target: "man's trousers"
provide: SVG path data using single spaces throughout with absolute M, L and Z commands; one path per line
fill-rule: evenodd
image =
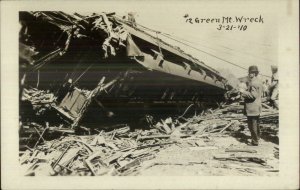
M 252 142 L 253 143 L 251 144 L 258 145 L 260 137 L 260 131 L 259 120 L 259 116 L 247 116 L 248 127 L 251 133 Z

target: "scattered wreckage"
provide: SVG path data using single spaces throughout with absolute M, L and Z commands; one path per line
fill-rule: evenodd
M 20 162 L 25 175 L 94 175 L 137 175 L 139 172 L 155 165 L 165 165 L 170 163 L 156 163 L 146 166 L 142 163 L 155 157 L 156 153 L 171 145 L 187 146 L 191 149 L 208 150 L 219 149 L 209 143 L 211 136 L 229 133 L 233 134 L 246 128 L 246 118 L 242 113 L 244 108 L 236 101 L 231 104 L 220 104 L 226 92 L 230 87 L 225 79 L 216 71 L 195 58 L 151 35 L 137 26 L 132 18 L 127 20 L 119 17 L 112 13 L 93 14 L 89 16 L 59 12 L 20 12 L 19 60 L 20 64 L 20 128 L 19 132 L 20 154 Z M 267 165 L 266 159 L 259 157 L 249 150 L 228 148 L 223 155 L 215 155 L 213 159 L 223 161 L 251 162 L 269 170 L 275 169 Z M 274 142 L 278 144 L 278 111 L 264 104 L 264 110 L 261 117 L 265 127 L 263 132 L 272 137 Z M 179 105 L 185 108 L 182 115 L 174 117 L 170 113 Z M 247 152 L 253 155 L 233 155 L 237 152 Z M 196 110 L 194 117 L 186 117 L 192 110 Z M 135 118 L 133 114 L 144 116 L 140 121 Z M 159 110 L 159 119 L 153 113 Z M 184 164 L 206 164 L 193 162 Z M 139 128 L 132 127 L 133 124 L 139 125 Z M 133 122 L 128 122 L 133 117 Z M 278 160 L 278 150 L 276 154 Z
M 262 170 L 265 172 L 278 172 L 277 168 L 269 164 L 269 159 L 278 160 L 279 156 L 279 151 L 278 146 L 274 146 L 276 150 L 271 158 L 267 155 L 258 154 L 256 150 L 247 148 L 223 147 L 225 144 L 215 144 L 212 140 L 225 135 L 237 136 L 247 129 L 246 118 L 242 113 L 243 107 L 235 103 L 228 105 L 224 105 L 216 109 L 210 109 L 195 116 L 190 118 L 185 118 L 185 114 L 174 118 L 170 117 L 156 122 L 150 122 L 142 129 L 131 130 L 129 126 L 125 125 L 120 125 L 113 130 L 100 130 L 95 129 L 87 135 L 76 135 L 59 127 L 52 127 L 48 124 L 44 127 L 32 122 L 23 127 L 35 130 L 35 135 L 30 134 L 31 136 L 23 140 L 20 150 L 20 162 L 23 169 L 24 175 L 32 176 L 43 175 L 61 176 L 70 175 L 88 176 L 109 175 L 117 176 L 132 175 L 137 175 L 141 172 L 156 165 L 185 165 L 206 164 L 209 160 L 205 162 L 166 163 L 162 162 L 152 162 L 149 164 L 144 164 L 144 162 L 154 159 L 157 153 L 171 146 L 176 146 L 198 151 L 209 150 L 217 150 L 212 159 L 218 160 L 224 163 L 222 167 L 231 168 L 233 163 L 245 176 Z M 278 144 L 278 111 L 274 109 L 264 107 L 262 115 L 262 134 L 269 137 L 273 135 L 275 144 Z M 47 139 L 53 133 L 59 132 L 61 136 L 52 140 L 45 140 L 47 132 Z M 34 146 L 29 147 L 31 139 L 35 143 Z

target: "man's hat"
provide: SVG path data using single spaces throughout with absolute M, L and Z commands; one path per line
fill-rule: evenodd
M 248 72 L 251 73 L 259 73 L 258 68 L 257 66 L 253 65 L 249 67 Z
M 271 65 L 271 69 L 273 74 L 277 72 L 278 71 L 278 67 L 274 65 Z

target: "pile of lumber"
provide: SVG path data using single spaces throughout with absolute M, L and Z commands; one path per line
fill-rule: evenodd
M 108 132 L 100 131 L 99 134 L 84 136 L 71 135 L 62 137 L 51 141 L 46 141 L 35 147 L 20 152 L 20 162 L 24 169 L 25 175 L 83 175 L 87 176 L 92 175 L 127 175 L 133 172 L 139 168 L 141 163 L 145 160 L 152 159 L 159 150 L 163 147 L 175 143 L 170 140 L 154 140 L 150 138 L 150 140 L 146 141 L 140 139 L 141 137 L 158 135 L 156 130 L 150 130 L 146 131 L 138 130 L 134 132 L 130 132 L 128 126 Z
M 21 103 L 28 102 L 32 105 L 33 110 L 34 110 L 36 115 L 40 115 L 47 110 L 51 108 L 54 104 L 56 100 L 56 98 L 52 92 L 41 90 L 34 88 L 24 88 L 22 92 Z
M 243 112 L 244 107 L 238 103 L 233 103 L 229 105 L 224 105 L 219 108 L 213 110 L 211 109 L 189 118 L 180 117 L 174 120 L 171 118 L 167 118 L 166 120 L 162 120 L 154 125 L 151 125 L 152 127 L 157 129 L 163 133 L 169 134 L 176 133 L 191 134 L 200 134 L 221 133 L 232 130 L 233 131 L 240 130 L 239 126 L 246 126 L 247 119 Z M 278 124 L 279 114 L 278 110 L 268 107 L 264 106 L 260 119 L 261 123 L 273 123 Z M 277 134 L 278 130 L 278 126 L 271 125 L 270 129 L 273 131 L 273 134 Z
M 109 175 L 131 175 L 139 171 L 143 162 L 155 158 L 156 153 L 173 144 L 180 146 L 188 145 L 190 149 L 204 150 L 219 149 L 206 143 L 210 136 L 239 130 L 241 125 L 245 125 L 245 117 L 240 112 L 241 105 L 232 104 L 213 110 L 209 110 L 193 117 L 189 118 L 179 117 L 162 119 L 154 125 L 152 121 L 148 120 L 150 129 L 137 129 L 132 131 L 129 126 L 123 125 L 110 131 L 93 129 L 98 133 L 87 135 L 76 135 L 71 131 L 64 131 L 62 127 L 52 127 L 47 124 L 43 131 L 36 130 L 39 137 L 33 147 L 27 147 L 20 152 L 20 161 L 21 165 L 24 169 L 25 175 L 82 175 L 86 176 Z M 262 120 L 273 120 L 274 123 L 278 122 L 278 111 L 270 109 L 264 111 L 262 115 Z M 216 156 L 215 159 L 222 160 L 237 160 L 257 162 L 264 164 L 263 160 L 250 157 L 220 157 Z M 45 131 L 60 131 L 63 135 L 53 140 L 45 140 Z
M 50 104 L 54 102 L 55 100 L 54 94 L 49 92 L 43 91 L 45 90 L 41 90 L 34 88 L 30 88 L 28 89 L 24 88 L 23 90 L 22 99 L 23 101 L 27 100 L 29 101 L 34 105 Z

